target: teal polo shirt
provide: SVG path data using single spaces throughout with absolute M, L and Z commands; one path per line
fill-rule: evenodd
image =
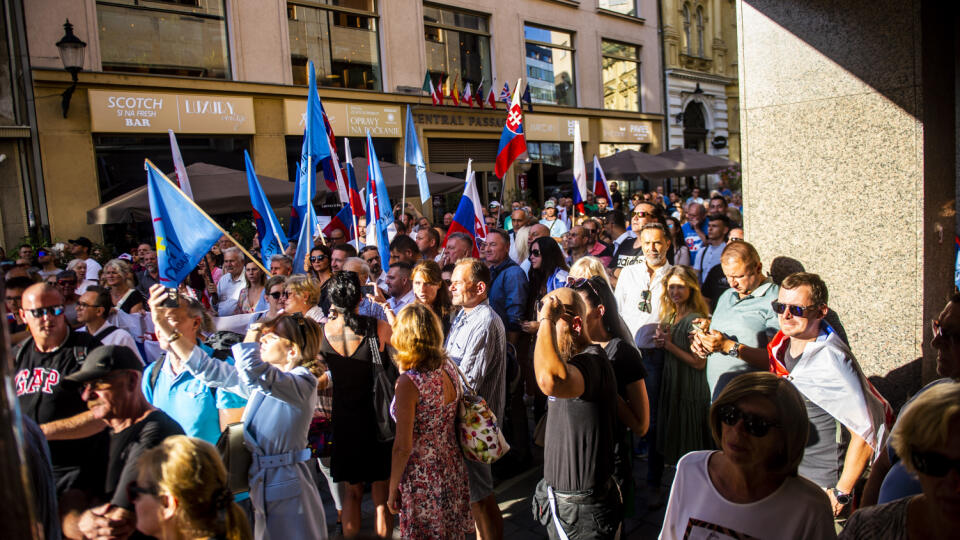
M 743 299 L 733 288 L 726 290 L 719 298 L 711 322 L 711 329 L 719 331 L 731 339 L 750 347 L 765 348 L 767 344 L 779 330 L 778 318 L 770 304 L 778 298 L 779 288 L 769 278 Z M 746 362 L 717 351 L 707 356 L 706 373 L 713 401 L 717 398 L 725 385 L 739 374 L 754 371 Z
M 168 363 L 157 360 L 147 367 L 142 378 L 142 388 L 147 401 L 167 414 L 179 423 L 186 435 L 199 438 L 215 445 L 221 433 L 218 409 L 244 408 L 246 404 L 246 400 L 232 393 L 219 389 L 213 389 L 206 386 L 185 369 L 175 375 Z M 162 367 L 154 388 L 150 388 L 151 373 L 162 363 L 166 364 Z M 214 350 L 205 345 L 197 343 L 199 347 L 210 356 Z M 235 361 L 228 357 L 227 362 L 232 365 Z

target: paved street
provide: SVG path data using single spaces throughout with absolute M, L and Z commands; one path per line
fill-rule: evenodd
M 509 540 L 534 540 L 547 538 L 544 528 L 532 518 L 531 497 L 537 484 L 542 477 L 542 467 L 538 466 L 496 484 L 495 490 L 500 507 L 503 513 L 505 538 Z M 624 533 L 620 538 L 644 540 L 657 538 L 660 530 L 665 508 L 661 507 L 654 510 L 647 510 L 647 501 L 642 488 L 644 483 L 646 464 L 645 460 L 637 458 L 634 462 L 634 476 L 636 484 L 642 487 L 634 501 L 634 516 L 627 519 Z M 327 508 L 327 518 L 331 533 L 335 530 L 335 512 L 326 492 L 321 491 Z M 363 503 L 364 524 L 373 524 L 373 507 L 368 494 Z M 674 470 L 668 468 L 664 475 L 664 492 L 668 493 Z

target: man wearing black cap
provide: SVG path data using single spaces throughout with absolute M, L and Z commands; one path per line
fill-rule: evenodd
M 140 389 L 142 365 L 138 357 L 127 347 L 110 345 L 97 348 L 87 356 L 80 370 L 65 378 L 80 394 L 93 417 L 105 422 L 110 432 L 109 458 L 104 487 L 107 503 L 89 508 L 79 517 L 78 528 L 86 538 L 113 537 L 125 538 L 135 530 L 136 520 L 133 503 L 136 496 L 126 489 L 137 477 L 137 460 L 144 451 L 160 444 L 167 436 L 184 434 L 179 424 L 163 412 L 154 408 L 147 402 Z
M 102 266 L 94 259 L 90 255 L 93 243 L 86 237 L 82 236 L 75 239 L 68 240 L 71 254 L 76 258 L 85 260 L 86 264 L 86 276 L 78 276 L 82 282 L 84 279 L 98 281 Z

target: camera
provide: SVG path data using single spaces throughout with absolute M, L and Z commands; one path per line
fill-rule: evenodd
M 179 308 L 179 293 L 177 288 L 166 288 L 166 294 L 167 296 L 162 305 L 168 308 Z

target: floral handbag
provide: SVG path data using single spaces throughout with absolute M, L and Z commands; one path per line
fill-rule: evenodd
M 509 451 L 510 447 L 501 431 L 493 412 L 482 397 L 469 385 L 465 376 L 456 364 L 452 363 L 456 369 L 463 383 L 464 390 L 458 406 L 457 421 L 458 438 L 464 455 L 467 459 L 481 463 L 490 464 L 501 458 Z

